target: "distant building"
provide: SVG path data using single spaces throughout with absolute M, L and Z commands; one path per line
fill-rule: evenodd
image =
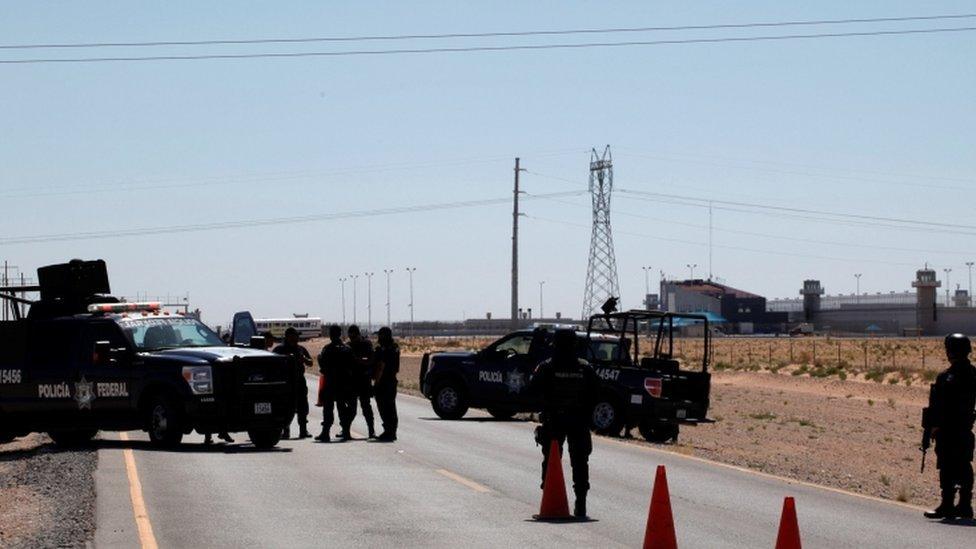
M 976 334 L 976 309 L 967 290 L 957 289 L 951 299 L 939 295 L 938 288 L 942 287 L 934 270 L 926 268 L 917 271 L 913 282 L 914 292 L 897 292 L 855 295 L 828 296 L 818 280 L 805 280 L 800 293 L 802 298 L 770 301 L 770 309 L 788 313 L 790 324 L 811 323 L 819 332 L 902 335 L 940 335 L 952 332 Z
M 766 311 L 766 298 L 761 296 L 709 280 L 695 279 L 681 281 L 661 280 L 661 309 L 671 312 L 707 312 L 722 325 L 721 329 L 731 333 L 770 333 L 785 332 L 789 318 L 787 313 Z

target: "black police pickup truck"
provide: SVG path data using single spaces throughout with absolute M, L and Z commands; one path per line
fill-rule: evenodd
M 47 432 L 57 444 L 70 445 L 88 441 L 100 430 L 145 430 L 154 444 L 173 447 L 194 429 L 201 433 L 247 431 L 255 446 L 266 448 L 278 444 L 282 428 L 290 423 L 294 414 L 293 371 L 286 357 L 251 348 L 225 345 L 214 332 L 195 318 L 164 312 L 157 303 L 123 303 L 107 294 L 110 290 L 104 261 L 75 261 L 38 269 L 38 287 L 0 288 L 0 302 L 15 302 L 13 309 L 19 318 L 21 306 L 30 305 L 26 317 L 0 323 L 0 443 L 33 432 Z M 40 292 L 40 299 L 34 302 L 21 297 L 30 292 Z M 249 316 L 234 320 L 244 326 Z
M 652 311 L 626 311 L 592 316 L 586 332 L 577 331 L 578 356 L 589 361 L 602 381 L 600 398 L 593 411 L 593 428 L 599 433 L 617 435 L 623 429 L 637 427 L 648 441 L 661 442 L 677 438 L 680 425 L 712 422 L 707 417 L 710 389 L 709 359 L 710 341 L 706 316 Z M 539 396 L 527 390 L 529 380 L 536 365 L 551 355 L 553 330 L 549 326 L 512 332 L 477 352 L 441 352 L 424 355 L 421 366 L 420 382 L 423 394 L 429 399 L 436 414 L 445 420 L 463 417 L 469 407 L 481 407 L 497 418 L 508 418 L 519 412 L 532 412 L 540 410 Z M 675 321 L 702 323 L 704 336 L 701 366 L 693 370 L 681 369 L 681 363 L 673 358 Z M 640 342 L 649 348 L 642 352 Z

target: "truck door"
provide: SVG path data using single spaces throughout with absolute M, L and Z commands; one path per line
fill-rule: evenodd
M 512 334 L 487 348 L 479 362 L 478 383 L 485 400 L 492 405 L 520 407 L 524 399 L 529 380 L 531 359 L 529 351 L 532 340 L 532 334 Z
M 135 376 L 128 342 L 116 323 L 106 319 L 87 323 L 82 340 L 82 373 L 87 382 L 92 384 L 92 393 L 91 410 L 98 419 L 106 420 L 117 419 L 122 414 L 130 411 L 134 408 Z
M 232 344 L 237 345 L 249 346 L 252 337 L 258 335 L 258 332 L 253 317 L 250 312 L 245 311 L 234 314 L 231 329 L 231 338 Z
M 78 374 L 81 359 L 80 346 L 82 323 L 72 318 L 34 322 L 29 334 L 28 367 L 23 371 L 24 382 L 28 387 L 30 398 L 25 403 L 25 409 L 42 430 L 70 427 L 70 422 L 79 419 L 78 413 L 86 404 L 87 387 Z

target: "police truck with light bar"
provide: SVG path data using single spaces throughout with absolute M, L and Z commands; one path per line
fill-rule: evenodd
M 77 445 L 91 440 L 99 430 L 111 431 L 146 430 L 153 444 L 173 447 L 194 430 L 202 434 L 246 431 L 255 447 L 267 448 L 277 445 L 283 428 L 291 423 L 294 414 L 295 374 L 289 358 L 244 345 L 226 345 L 212 330 L 194 318 L 162 311 L 159 303 L 124 303 L 110 296 L 105 262 L 75 260 L 38 269 L 38 287 L 0 287 L 0 301 L 14 302 L 17 317 L 23 305 L 30 306 L 25 317 L 0 323 L 0 443 L 34 432 L 45 432 L 59 445 Z M 241 314 L 235 321 L 234 341 L 256 346 L 259 340 L 249 315 Z M 39 300 L 24 299 L 23 293 L 40 293 Z

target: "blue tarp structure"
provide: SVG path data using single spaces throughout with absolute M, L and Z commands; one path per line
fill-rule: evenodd
M 699 312 L 688 312 L 692 314 L 704 316 L 708 321 L 710 325 L 715 325 L 727 323 L 727 319 L 716 313 L 708 311 L 703 311 Z M 684 318 L 673 318 L 673 327 L 678 328 L 699 324 L 701 321 L 696 319 Z M 656 322 L 652 322 L 652 325 L 656 325 Z

